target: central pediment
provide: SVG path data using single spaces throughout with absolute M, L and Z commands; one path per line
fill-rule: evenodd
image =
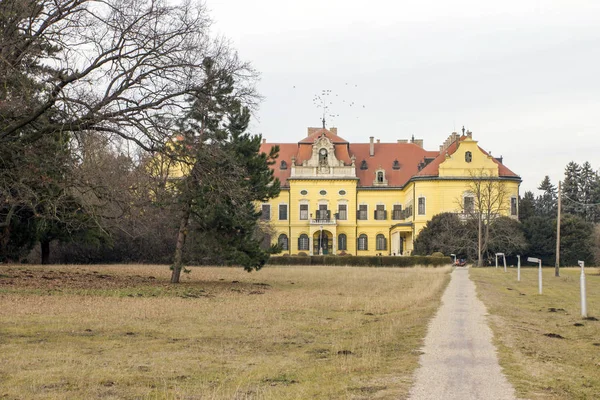
M 298 177 L 306 178 L 313 177 L 317 178 L 336 177 L 349 177 L 356 178 L 355 161 L 352 156 L 351 165 L 346 165 L 343 160 L 339 159 L 336 155 L 336 144 L 330 139 L 325 131 L 314 137 L 314 142 L 310 143 L 300 143 L 300 146 L 311 146 L 311 150 L 310 157 L 302 161 L 302 165 L 295 165 L 295 159 L 292 164 L 291 178 Z

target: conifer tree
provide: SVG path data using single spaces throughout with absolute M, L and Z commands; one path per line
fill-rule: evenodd
M 535 202 L 536 202 L 533 192 L 527 190 L 524 195 L 519 202 L 519 220 L 522 222 L 536 214 L 536 206 Z
M 549 176 L 545 176 L 543 180 L 538 188 L 542 193 L 536 200 L 536 208 L 538 215 L 543 217 L 552 218 L 556 216 L 557 210 L 557 188 L 551 182 Z
M 590 163 L 586 161 L 582 166 L 580 176 L 579 178 L 580 194 L 578 199 L 581 204 L 581 212 L 580 214 L 583 219 L 588 222 L 595 222 L 598 218 L 595 204 L 596 196 L 596 188 L 598 177 L 597 173 L 593 169 Z
M 562 207 L 563 212 L 575 215 L 581 215 L 582 209 L 578 203 L 580 199 L 581 166 L 572 161 L 565 167 L 565 175 L 562 187 L 563 202 Z

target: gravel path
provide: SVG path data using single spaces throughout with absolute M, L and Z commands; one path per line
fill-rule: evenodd
M 424 399 L 439 400 L 459 399 L 463 400 L 472 399 L 516 399 L 514 390 L 502 372 L 497 359 L 496 350 L 492 343 L 492 333 L 486 321 L 487 310 L 482 302 L 476 297 L 475 286 L 469 277 L 467 268 L 456 268 L 452 273 L 451 280 L 442 298 L 442 305 L 429 327 L 420 361 L 420 367 L 416 373 L 416 382 L 410 393 L 410 399 L 415 400 Z

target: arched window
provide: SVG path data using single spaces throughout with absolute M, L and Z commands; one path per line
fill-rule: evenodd
M 398 160 L 394 160 L 392 168 L 395 170 L 401 169 L 400 168 L 400 164 Z
M 328 153 L 326 149 L 324 148 L 322 148 L 319 152 L 319 165 L 322 166 L 327 166 L 328 164 Z
M 287 169 L 287 165 L 286 161 L 282 160 L 280 164 L 280 168 L 281 170 L 285 170 Z
M 465 152 L 465 160 L 468 164 L 469 163 L 472 161 L 472 153 L 470 151 L 466 151 L 468 152 Z
M 298 241 L 298 250 L 301 251 L 305 250 L 309 250 L 309 240 L 308 235 L 304 234 L 303 234 L 299 236 Z
M 340 234 L 338 237 L 338 250 L 347 250 L 347 236 L 344 234 Z
M 387 241 L 384 235 L 382 234 L 378 234 L 376 237 L 376 250 L 387 250 Z
M 288 238 L 286 234 L 280 234 L 278 238 L 278 243 L 282 250 L 287 250 L 289 249 L 288 244 Z
M 379 183 L 383 183 L 384 181 L 384 175 L 383 171 L 378 171 L 377 174 L 377 182 Z
M 368 250 L 368 239 L 366 234 L 361 234 L 358 238 L 358 250 Z

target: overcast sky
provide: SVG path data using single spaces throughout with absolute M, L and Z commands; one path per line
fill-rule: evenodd
M 312 100 L 324 90 L 330 90 L 326 100 L 329 106 L 327 127 L 336 126 L 340 136 L 351 142 L 368 142 L 370 135 L 388 143 L 413 136 L 424 139 L 425 149 L 436 150 L 452 131 L 459 131 L 464 125 L 483 148 L 497 157 L 503 156 L 505 164 L 524 179 L 520 191 L 535 190 L 545 175 L 549 175 L 555 185 L 563 177 L 565 165 L 570 161 L 590 161 L 595 169 L 600 168 L 600 1 L 506 0 L 499 2 L 472 0 L 371 1 L 311 0 L 296 1 L 256 0 L 206 0 L 214 22 L 214 31 L 231 39 L 242 59 L 251 62 L 261 75 L 259 91 L 265 97 L 252 126 L 253 133 L 260 133 L 270 142 L 296 142 L 305 136 L 307 126 L 319 126 L 323 110 Z

